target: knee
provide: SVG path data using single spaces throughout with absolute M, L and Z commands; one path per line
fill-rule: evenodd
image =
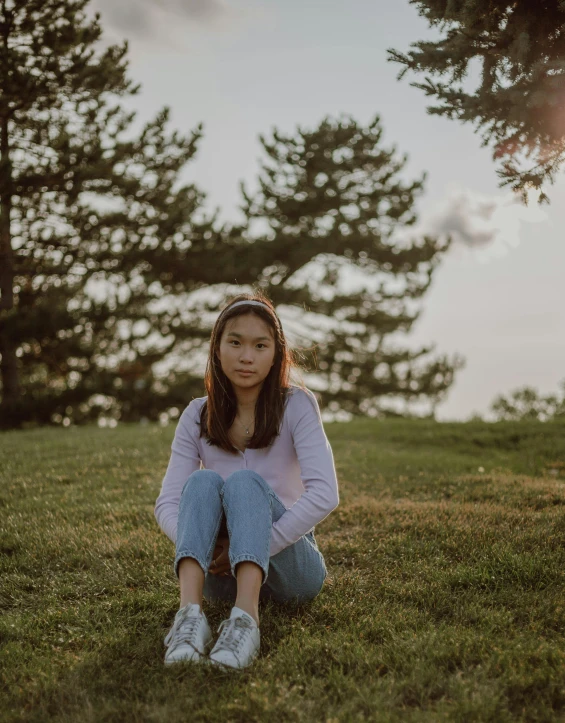
M 183 487 L 182 494 L 186 493 L 192 496 L 196 494 L 203 496 L 212 494 L 219 495 L 224 484 L 222 477 L 216 471 L 205 469 L 200 469 L 192 473 L 188 478 Z
M 305 603 L 310 602 L 316 598 L 321 592 L 325 582 L 326 574 L 313 583 L 305 590 L 304 590 L 299 598 L 299 603 Z
M 324 585 L 325 578 L 320 580 L 313 580 L 308 584 L 296 587 L 292 590 L 284 591 L 278 594 L 277 599 L 278 603 L 302 605 L 313 601 L 320 593 Z
M 268 493 L 269 489 L 267 483 L 257 474 L 250 470 L 237 470 L 228 477 L 224 483 L 223 494 L 228 494 L 229 496 L 230 491 L 236 491 L 243 488 L 250 489 L 258 489 Z

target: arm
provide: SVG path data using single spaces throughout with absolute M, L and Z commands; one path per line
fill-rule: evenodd
M 300 394 L 290 419 L 293 440 L 301 471 L 301 476 L 305 490 L 299 499 L 273 524 L 270 549 L 270 556 L 274 555 L 295 542 L 326 517 L 339 503 L 338 485 L 331 447 L 325 433 L 317 400 L 312 393 L 301 390 L 295 393 Z
M 154 507 L 154 515 L 161 530 L 175 543 L 177 534 L 178 508 L 183 487 L 191 473 L 200 468 L 200 458 L 197 446 L 198 427 L 195 420 L 196 410 L 193 400 L 184 411 L 179 420 L 171 447 L 171 455 L 165 475 L 162 482 L 161 490 Z

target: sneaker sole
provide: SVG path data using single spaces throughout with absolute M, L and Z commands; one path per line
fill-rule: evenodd
M 182 658 L 170 660 L 164 660 L 164 665 L 171 666 L 177 664 L 189 663 L 200 664 L 204 664 L 207 659 L 205 656 L 201 656 L 199 659 L 193 658 Z
M 255 655 L 251 661 L 245 666 L 231 666 L 227 664 L 217 661 L 211 658 L 207 658 L 208 664 L 211 666 L 216 667 L 225 671 L 242 671 L 247 669 L 253 665 L 257 659 L 258 655 Z
M 204 654 L 200 653 L 198 658 L 187 658 L 189 657 L 174 659 L 168 659 L 164 658 L 164 665 L 173 665 L 176 663 L 187 663 L 207 664 L 209 660 L 208 658 L 208 654 L 213 646 L 213 638 L 211 637 L 209 641 L 205 645 L 204 650 Z

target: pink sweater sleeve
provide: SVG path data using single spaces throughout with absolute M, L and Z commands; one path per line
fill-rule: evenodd
M 339 502 L 338 485 L 332 451 L 324 430 L 318 403 L 314 395 L 308 390 L 299 389 L 296 393 L 295 403 L 289 410 L 289 418 L 294 446 L 296 451 L 301 471 L 301 477 L 305 490 L 298 500 L 273 524 L 270 548 L 271 557 L 295 542 L 320 522 L 336 508 Z
M 161 490 L 155 504 L 154 512 L 159 527 L 175 544 L 177 533 L 178 511 L 182 490 L 189 476 L 196 470 L 200 469 L 200 458 L 195 435 L 200 430 L 195 420 L 195 401 L 193 400 L 184 410 L 179 420 L 171 447 L 171 454 L 168 466 L 162 482 Z

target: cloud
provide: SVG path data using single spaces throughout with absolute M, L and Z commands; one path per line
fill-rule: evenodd
M 158 27 L 168 20 L 178 22 L 179 18 L 201 24 L 217 26 L 223 25 L 226 21 L 241 16 L 241 11 L 237 12 L 222 0 L 118 0 L 93 0 L 91 6 L 93 10 L 100 12 L 104 20 L 115 29 L 132 35 L 146 37 L 153 34 Z
M 486 260 L 491 257 L 505 255 L 511 247 L 517 247 L 520 241 L 521 227 L 524 222 L 539 223 L 548 219 L 548 214 L 539 207 L 534 193 L 530 194 L 528 206 L 524 206 L 518 197 L 511 193 L 486 195 L 476 191 L 451 185 L 445 198 L 420 220 L 417 231 L 434 236 L 453 236 L 454 243 L 477 251 L 480 260 Z

